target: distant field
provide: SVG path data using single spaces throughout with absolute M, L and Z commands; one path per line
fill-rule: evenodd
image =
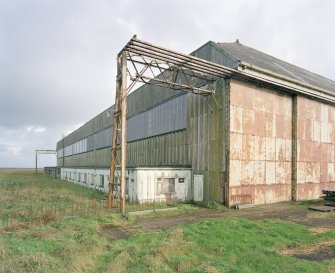
M 97 191 L 88 189 L 26 170 L 15 171 L 1 169 L 0 174 L 0 272 L 173 272 L 205 272 L 209 273 L 226 272 L 335 272 L 335 228 L 327 217 L 335 217 L 334 213 L 324 214 L 302 214 L 306 212 L 306 204 L 291 206 L 289 211 L 254 214 L 246 212 L 243 217 L 233 217 L 235 212 L 226 210 L 218 212 L 211 210 L 198 209 L 190 205 L 183 205 L 175 212 L 156 213 L 137 218 L 130 216 L 128 220 L 122 220 L 118 213 L 112 213 L 105 208 L 105 195 Z M 163 227 L 175 219 L 194 219 L 192 224 L 174 226 L 159 232 L 149 232 L 144 227 L 157 222 Z M 126 239 L 118 239 L 110 234 L 131 230 Z M 220 219 L 200 219 L 200 211 L 202 216 L 211 214 Z

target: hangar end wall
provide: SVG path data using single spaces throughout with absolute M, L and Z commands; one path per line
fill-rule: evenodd
M 334 170 L 335 158 L 335 107 L 309 98 L 299 97 L 297 99 L 297 194 L 296 199 L 301 200 L 314 199 L 319 197 L 322 189 L 335 190 L 335 174 Z
M 294 200 L 307 200 L 320 198 L 322 189 L 335 190 L 335 107 L 317 100 L 299 95 L 292 95 L 275 90 L 236 80 L 231 80 L 230 87 L 230 97 L 229 156 L 229 206 L 245 201 L 242 199 L 250 199 L 256 204 L 262 204 Z
M 235 80 L 231 80 L 230 89 L 230 127 L 229 178 L 229 204 L 232 205 L 246 201 L 242 199 L 252 200 L 255 204 L 262 204 L 286 201 L 291 200 L 291 180 L 292 136 L 292 96 L 271 89 L 258 87 L 254 84 L 244 82 Z

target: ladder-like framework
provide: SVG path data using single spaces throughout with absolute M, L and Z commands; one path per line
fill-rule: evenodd
M 125 215 L 126 160 L 126 124 L 127 102 L 127 95 L 136 85 L 143 84 L 150 84 L 167 87 L 167 88 L 177 90 L 203 95 L 211 95 L 215 93 L 215 89 L 214 84 L 217 79 L 231 75 L 236 70 L 189 55 L 183 54 L 150 44 L 140 40 L 134 36 L 127 44 L 117 56 L 117 67 L 116 90 L 114 112 L 111 164 L 110 171 L 108 203 L 110 209 L 113 205 L 115 186 L 121 186 L 121 194 L 120 198 L 122 215 Z M 127 79 L 129 79 L 130 83 L 127 87 Z M 117 177 L 117 183 L 114 182 Z
M 37 173 L 38 163 L 38 155 L 43 154 L 53 154 L 57 155 L 57 151 L 55 150 L 46 150 L 36 149 L 35 156 L 35 173 Z

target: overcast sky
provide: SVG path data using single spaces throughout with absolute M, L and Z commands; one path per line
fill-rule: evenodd
M 273 1 L 267 0 L 201 1 L 193 0 L 145 1 L 131 0 L 127 1 L 105 0 L 0 0 L 0 167 L 34 167 L 34 149 L 55 149 L 57 141 L 111 105 L 114 99 L 116 68 L 116 55 L 134 34 L 143 40 L 185 53 L 190 53 L 209 40 L 217 42 L 231 42 L 238 38 L 241 43 L 335 80 L 335 37 L 334 33 L 335 21 L 335 1 L 329 0 Z M 39 167 L 56 165 L 56 157 L 52 155 L 40 156 Z

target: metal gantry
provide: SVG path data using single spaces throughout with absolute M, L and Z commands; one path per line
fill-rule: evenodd
M 56 156 L 57 152 L 56 150 L 46 150 L 36 149 L 35 156 L 35 173 L 37 173 L 38 159 L 38 155 L 41 154 L 55 154 Z
M 117 68 L 116 87 L 112 144 L 112 149 L 110 173 L 108 203 L 110 209 L 113 205 L 115 185 L 115 177 L 117 180 L 117 185 L 121 185 L 121 192 L 120 201 L 122 214 L 125 215 L 126 160 L 126 124 L 127 102 L 127 94 L 136 86 L 142 84 L 149 84 L 161 86 L 171 89 L 203 95 L 212 95 L 216 92 L 214 84 L 217 79 L 231 75 L 236 70 L 192 56 L 180 53 L 151 44 L 138 39 L 135 35 L 126 45 L 117 56 Z M 128 79 L 130 84 L 126 85 Z

